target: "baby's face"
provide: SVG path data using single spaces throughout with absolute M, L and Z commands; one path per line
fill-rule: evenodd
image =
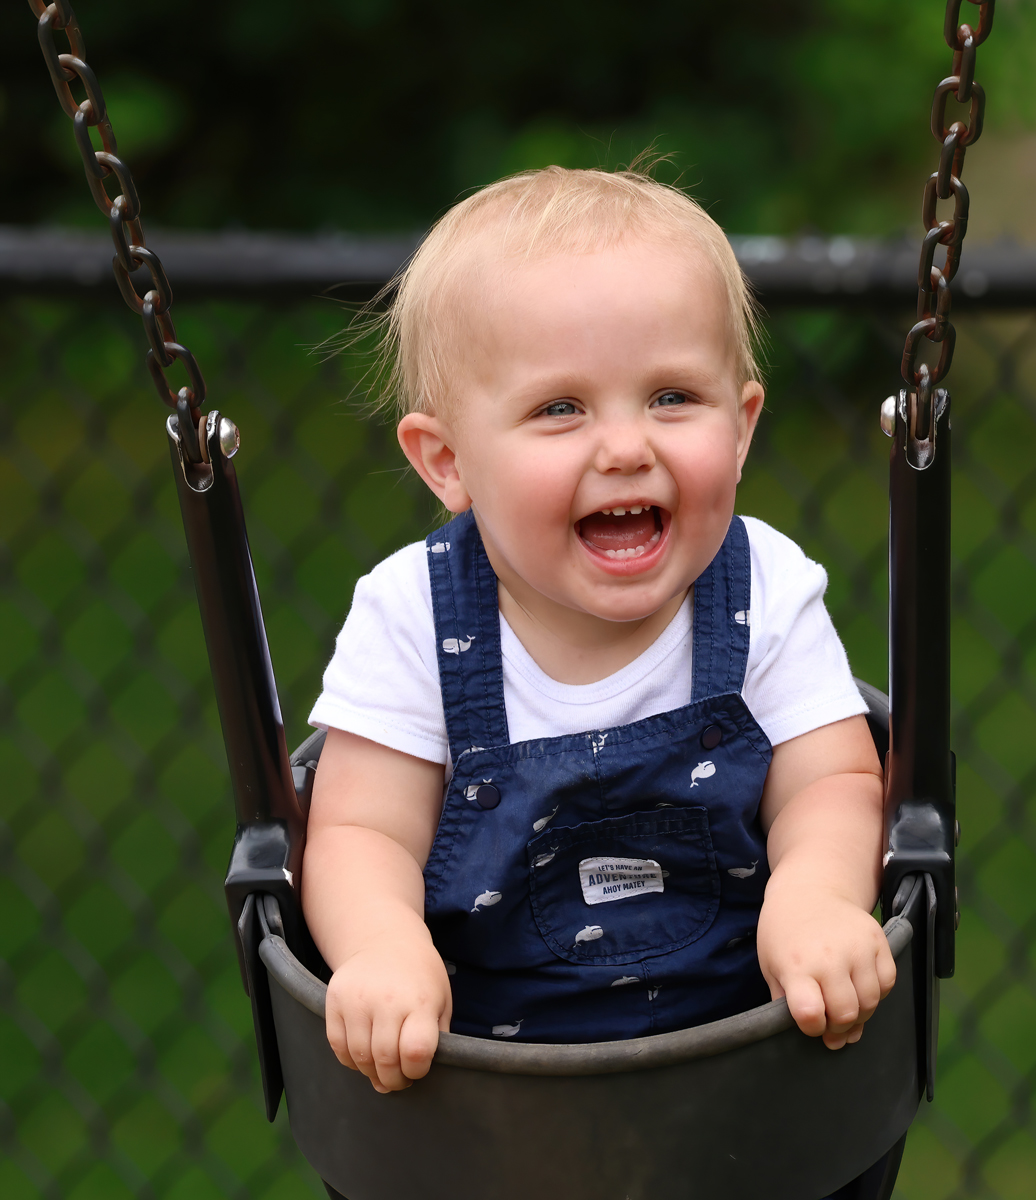
M 443 432 L 441 499 L 455 512 L 472 505 L 491 561 L 502 583 L 519 602 L 534 607 L 541 600 L 611 621 L 641 620 L 684 592 L 715 556 L 731 519 L 737 482 L 763 398 L 759 384 L 738 386 L 727 317 L 728 305 L 717 271 L 704 256 L 632 240 L 598 253 L 565 255 L 505 268 L 484 286 L 464 318 L 470 334 L 447 414 L 431 421 Z

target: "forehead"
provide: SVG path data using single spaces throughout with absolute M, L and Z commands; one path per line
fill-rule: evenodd
M 721 270 L 710 248 L 689 233 L 672 234 L 629 231 L 603 240 L 596 246 L 556 244 L 552 242 L 522 244 L 512 236 L 493 236 L 493 230 L 483 230 L 459 253 L 460 267 L 457 277 L 475 289 L 481 299 L 503 299 L 525 280 L 534 280 L 568 272 L 580 275 L 619 275 L 631 269 L 649 273 L 657 280 L 667 279 L 678 285 L 711 287 L 725 291 Z
M 606 352 L 633 338 L 639 339 L 645 352 L 661 343 L 687 342 L 701 349 L 710 348 L 723 359 L 731 357 L 730 298 L 722 271 L 705 248 L 687 238 L 680 242 L 628 236 L 598 250 L 524 256 L 502 253 L 491 245 L 472 255 L 466 269 L 457 275 L 457 290 L 449 306 L 469 358 L 500 354 L 505 349 L 532 357 L 578 351 Z

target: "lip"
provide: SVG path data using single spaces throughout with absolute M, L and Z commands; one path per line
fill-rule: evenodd
M 656 503 L 639 500 L 628 502 L 613 502 L 609 508 L 624 507 L 628 508 L 636 506 L 656 508 L 659 512 L 662 526 L 659 539 L 654 545 L 643 554 L 635 558 L 613 559 L 598 550 L 576 533 L 577 541 L 594 566 L 615 577 L 632 577 L 646 573 L 655 568 L 665 555 L 672 519 L 669 511 Z

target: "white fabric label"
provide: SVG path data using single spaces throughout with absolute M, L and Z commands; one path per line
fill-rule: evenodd
M 624 899 L 635 895 L 652 892 L 660 893 L 664 890 L 663 873 L 659 863 L 653 860 L 626 858 L 597 857 L 581 860 L 579 864 L 580 883 L 584 900 L 589 906 Z

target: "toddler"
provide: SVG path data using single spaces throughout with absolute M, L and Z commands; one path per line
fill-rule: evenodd
M 550 168 L 494 183 L 455 207 L 435 226 L 403 274 L 387 321 L 401 445 L 411 465 L 455 519 L 425 540 L 396 552 L 360 581 L 310 722 L 329 730 L 315 782 L 302 880 L 306 920 L 333 975 L 327 993 L 327 1037 L 340 1060 L 391 1092 L 426 1074 L 441 1030 L 537 1042 L 582 1042 L 642 1036 L 710 1021 L 785 995 L 798 1026 L 834 1049 L 854 1040 L 896 977 L 886 940 L 871 914 L 880 881 L 883 779 L 844 652 L 822 602 L 827 576 L 790 541 L 757 519 L 734 517 L 735 491 L 765 396 L 753 355 L 755 308 L 723 231 L 686 195 L 640 174 Z

